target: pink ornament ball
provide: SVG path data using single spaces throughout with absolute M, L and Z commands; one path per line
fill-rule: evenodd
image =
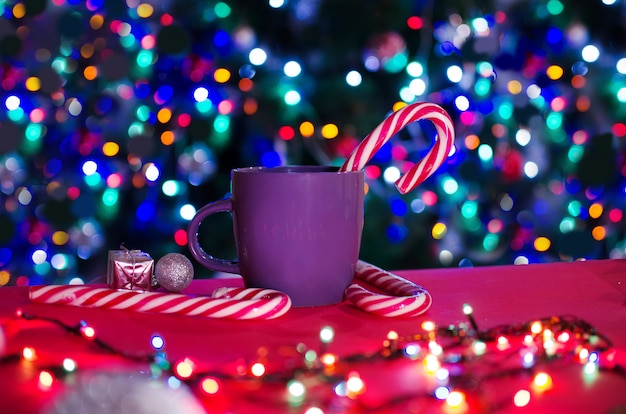
M 155 265 L 155 278 L 158 285 L 171 292 L 179 292 L 189 286 L 194 276 L 194 270 L 192 262 L 184 255 L 179 253 L 169 253 L 160 258 Z

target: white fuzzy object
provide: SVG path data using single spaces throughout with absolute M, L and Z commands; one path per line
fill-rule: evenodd
M 153 379 L 149 376 L 135 373 L 128 374 L 96 372 L 83 374 L 78 377 L 74 385 L 69 386 L 53 403 L 42 412 L 46 414 L 114 414 L 206 414 L 204 408 L 183 383 L 177 388 L 170 387 L 165 381 Z

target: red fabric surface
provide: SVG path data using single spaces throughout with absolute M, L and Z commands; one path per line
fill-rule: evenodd
M 27 287 L 0 287 L 0 321 L 4 324 L 5 354 L 20 352 L 25 345 L 38 349 L 39 364 L 46 360 L 55 365 L 68 356 L 74 358 L 81 369 L 102 369 L 134 367 L 128 363 L 64 332 L 58 327 L 42 322 L 10 322 L 17 308 L 22 308 L 27 314 L 52 317 L 72 325 L 84 320 L 94 327 L 99 338 L 126 353 L 145 354 L 152 352 L 150 339 L 156 332 L 164 337 L 168 356 L 172 362 L 187 357 L 208 368 L 217 369 L 256 360 L 260 349 L 267 350 L 269 359 L 284 347 L 304 343 L 313 349 L 319 346 L 319 330 L 324 326 L 334 327 L 335 338 L 330 347 L 338 355 L 377 350 L 389 331 L 393 329 L 401 336 L 415 333 L 423 320 L 431 320 L 442 326 L 467 322 L 461 310 L 464 303 L 472 304 L 477 325 L 483 329 L 502 324 L 514 324 L 548 316 L 573 315 L 585 320 L 610 339 L 617 350 L 617 363 L 626 368 L 626 260 L 598 261 L 470 268 L 400 271 L 396 273 L 426 287 L 433 296 L 433 306 L 424 316 L 408 319 L 383 318 L 364 313 L 347 302 L 324 307 L 294 308 L 278 319 L 266 321 L 234 321 L 105 310 L 29 303 Z M 571 412 L 604 413 L 619 407 L 626 407 L 626 378 L 610 372 L 601 374 L 591 383 L 582 380 L 580 364 L 564 364 L 553 376 L 555 387 L 521 410 L 509 404 L 499 404 L 503 408 L 491 412 L 514 412 L 521 411 L 537 413 Z M 35 413 L 50 403 L 61 389 L 42 392 L 37 387 L 37 371 L 28 361 L 0 364 L 0 412 Z M 415 375 L 390 361 L 365 368 L 361 374 L 368 387 L 362 398 L 363 406 L 372 408 L 391 395 L 399 395 L 416 387 Z M 526 377 L 503 379 L 480 390 L 487 400 L 507 399 L 528 382 Z M 209 295 L 215 287 L 241 285 L 240 279 L 195 280 L 185 293 Z M 231 398 L 220 403 L 233 412 L 264 412 L 260 404 L 251 405 Z M 398 412 L 391 409 L 380 412 Z

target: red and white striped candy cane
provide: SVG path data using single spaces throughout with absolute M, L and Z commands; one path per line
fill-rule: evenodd
M 400 130 L 410 123 L 424 119 L 430 120 L 434 125 L 438 134 L 438 138 L 425 156 L 407 172 L 398 179 L 395 184 L 398 190 L 403 194 L 411 191 L 437 170 L 447 158 L 454 143 L 455 135 L 453 123 L 448 113 L 441 106 L 431 103 L 412 103 L 393 113 L 381 123 L 359 144 L 340 168 L 340 171 L 357 171 L 363 168 L 372 159 L 376 152 Z
M 356 278 L 379 289 L 384 293 L 374 293 L 355 283 L 346 288 L 346 298 L 359 308 L 369 313 L 387 317 L 411 317 L 421 315 L 429 309 L 432 303 L 432 297 L 426 289 L 410 281 L 363 261 L 359 261 L 357 265 Z
M 37 303 L 58 304 L 73 306 L 136 311 L 145 312 L 243 320 L 254 319 L 271 319 L 279 317 L 286 313 L 291 307 L 291 299 L 285 294 L 276 290 L 256 288 L 220 288 L 213 292 L 212 297 L 193 297 L 182 294 L 109 289 L 89 286 L 55 285 L 31 287 L 29 291 L 30 300 Z

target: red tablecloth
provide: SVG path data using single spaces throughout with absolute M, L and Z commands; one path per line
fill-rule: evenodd
M 612 341 L 617 351 L 617 364 L 626 368 L 626 260 L 597 261 L 471 268 L 401 271 L 397 274 L 419 283 L 431 292 L 435 303 L 425 315 L 410 319 L 389 319 L 366 314 L 348 303 L 314 308 L 294 308 L 278 319 L 266 321 L 234 321 L 138 313 L 29 303 L 27 287 L 0 287 L 0 319 L 4 324 L 5 354 L 19 353 L 24 346 L 33 346 L 40 358 L 39 367 L 47 360 L 55 363 L 70 355 L 84 371 L 106 369 L 116 364 L 134 366 L 122 359 L 111 355 L 51 324 L 41 322 L 7 323 L 19 308 L 32 315 L 53 317 L 72 326 L 83 319 L 96 329 L 98 338 L 129 354 L 153 353 L 149 340 L 156 332 L 165 339 L 167 356 L 172 361 L 188 358 L 212 369 L 250 363 L 264 354 L 270 359 L 284 347 L 302 343 L 313 349 L 319 346 L 319 330 L 326 325 L 335 329 L 335 338 L 328 349 L 340 356 L 379 349 L 388 332 L 393 329 L 401 336 L 419 332 L 421 321 L 431 320 L 441 326 L 468 322 L 462 311 L 463 304 L 470 303 L 477 323 L 481 330 L 502 324 L 514 324 L 548 316 L 573 315 L 585 320 Z M 626 377 L 612 372 L 601 372 L 592 382 L 583 378 L 580 364 L 561 364 L 552 375 L 552 389 L 531 400 L 527 407 L 517 408 L 511 403 L 515 390 L 526 387 L 530 377 L 523 375 L 508 377 L 494 383 L 484 384 L 477 391 L 481 396 L 481 404 L 466 406 L 466 412 L 568 412 L 605 413 L 618 407 L 626 410 Z M 5 362 L 0 367 L 0 411 L 10 413 L 35 413 L 59 396 L 65 386 L 56 386 L 46 392 L 37 387 L 37 371 L 29 361 Z M 389 394 L 395 395 L 417 386 L 391 362 L 375 365 L 373 377 L 367 379 L 361 407 L 374 408 Z M 185 293 L 208 294 L 217 286 L 240 286 L 240 279 L 195 280 Z M 219 406 L 229 412 L 263 412 L 263 403 L 230 397 Z M 405 412 L 409 410 L 387 405 L 383 412 Z M 303 407 L 289 412 L 305 412 Z

